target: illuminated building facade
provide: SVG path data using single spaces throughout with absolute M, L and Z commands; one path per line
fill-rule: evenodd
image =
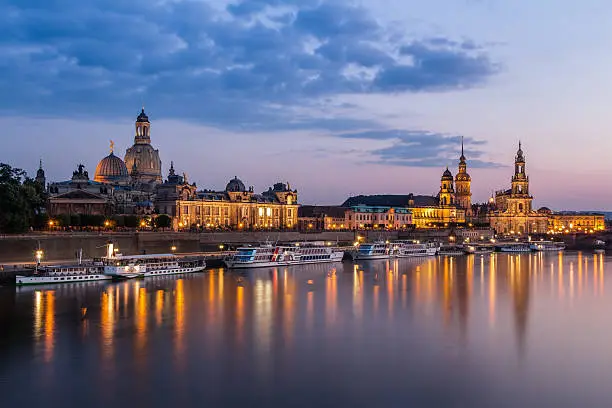
M 412 215 L 411 210 L 405 207 L 370 206 L 366 205 L 359 205 L 348 208 L 345 212 L 345 223 L 350 230 L 377 229 L 389 229 L 400 230 L 405 229 L 412 225 Z
M 351 197 L 342 204 L 342 207 L 357 207 L 361 206 L 382 207 L 403 208 L 409 210 L 410 216 L 410 224 L 417 228 L 430 228 L 449 227 L 450 225 L 465 224 L 466 222 L 465 210 L 453 205 L 440 205 L 440 197 L 423 195 L 407 194 L 409 195 L 363 195 Z M 357 225 L 362 224 L 357 221 Z
M 557 212 L 548 214 L 548 222 L 549 232 L 558 233 L 591 233 L 605 230 L 605 218 L 604 214 L 596 213 L 574 212 Z
M 277 183 L 261 194 L 254 193 L 253 187 L 246 188 L 243 182 L 236 177 L 229 181 L 224 191 L 197 190 L 195 184 L 189 184 L 185 176 L 181 177 L 176 176 L 172 165 L 168 180 L 157 188 L 156 209 L 159 213 L 167 214 L 173 218 L 173 227 L 177 230 L 191 228 L 240 229 L 296 229 L 298 224 L 297 190 L 292 190 L 288 183 Z
M 519 146 L 515 159 L 514 168 L 514 174 L 511 180 L 511 189 L 496 192 L 494 200 L 494 209 L 489 214 L 489 221 L 492 228 L 499 234 L 521 235 L 535 233 L 545 233 L 548 228 L 548 220 L 547 215 L 533 210 L 532 205 L 533 198 L 530 194 L 529 187 L 529 179 L 526 173 L 525 164 L 525 158 L 520 141 Z

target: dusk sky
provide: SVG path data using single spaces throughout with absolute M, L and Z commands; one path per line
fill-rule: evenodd
M 612 210 L 610 183 L 612 64 L 612 3 L 608 0 L 428 0 L 364 0 L 360 1 L 278 0 L 189 1 L 173 0 L 5 0 L 0 3 L 0 142 L 0 160 L 34 174 L 41 157 L 50 181 L 67 180 L 81 161 L 93 176 L 97 162 L 108 153 L 109 139 L 115 141 L 115 153 L 122 157 L 133 141 L 135 119 L 143 104 L 151 122 L 152 143 L 160 152 L 165 176 L 171 161 L 202 189 L 221 189 L 235 175 L 259 192 L 278 181 L 289 181 L 299 191 L 302 204 L 341 204 L 349 194 L 435 194 L 446 165 L 455 174 L 461 139 L 464 135 L 474 201 L 485 201 L 495 189 L 508 188 L 519 139 L 523 143 L 535 204 L 559 210 Z

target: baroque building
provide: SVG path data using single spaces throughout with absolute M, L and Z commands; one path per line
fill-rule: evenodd
M 207 190 L 197 191 L 196 184 L 189 184 L 185 175 L 181 177 L 176 175 L 172 164 L 166 181 L 157 187 L 156 208 L 157 212 L 169 215 L 173 218 L 173 228 L 177 230 L 191 228 L 238 229 L 296 229 L 298 222 L 298 215 L 297 190 L 292 190 L 288 183 L 277 183 L 261 194 L 256 194 L 253 187 L 247 188 L 241 180 L 235 177 L 229 181 L 223 191 L 215 191 Z
M 533 210 L 532 205 L 533 198 L 530 193 L 529 188 L 529 178 L 526 173 L 525 158 L 521 143 L 519 141 L 519 147 L 515 157 L 514 170 L 514 174 L 511 179 L 511 188 L 507 190 L 503 190 L 496 192 L 494 199 L 494 209 L 489 214 L 489 221 L 491 226 L 497 233 L 506 234 L 519 235 L 535 233 L 547 233 L 548 215 Z
M 162 183 L 162 163 L 157 149 L 154 149 L 151 143 L 150 129 L 151 125 L 148 117 L 143 109 L 136 119 L 135 128 L 135 134 L 133 146 L 127 149 L 124 160 L 133 182 L 139 184 L 141 189 L 147 189 L 152 191 L 156 185 Z
M 461 145 L 461 155 L 459 159 L 458 172 L 455 177 L 455 201 L 458 207 L 466 210 L 466 214 L 468 217 L 472 215 L 471 186 L 471 178 L 467 171 L 467 166 L 466 159 L 464 152 L 463 138 L 462 136 Z

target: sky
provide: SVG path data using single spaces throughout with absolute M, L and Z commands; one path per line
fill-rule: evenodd
M 119 156 L 133 143 L 134 122 L 143 104 L 151 122 L 152 144 L 159 149 L 165 175 L 171 162 L 201 189 L 222 189 L 234 175 L 259 192 L 278 181 L 290 182 L 304 204 L 340 204 L 351 194 L 436 194 L 446 165 L 455 173 L 463 136 L 475 203 L 485 201 L 493 191 L 509 187 L 518 141 L 522 142 L 535 205 L 560 210 L 612 210 L 608 160 L 612 85 L 612 2 L 604 0 L 428 0 L 161 0 L 2 0 L 0 10 L 0 160 L 34 174 L 41 158 L 49 181 L 67 180 L 80 162 L 93 174 L 98 161 L 108 154 L 111 139 Z

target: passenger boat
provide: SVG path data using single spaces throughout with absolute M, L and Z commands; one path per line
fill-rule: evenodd
M 510 253 L 520 253 L 531 252 L 530 246 L 528 243 L 514 242 L 507 243 L 501 243 L 495 247 L 501 252 Z
M 109 280 L 113 278 L 104 274 L 104 267 L 100 264 L 88 263 L 90 264 L 80 264 L 43 266 L 38 268 L 37 272 L 30 276 L 25 276 L 17 275 L 15 280 L 17 286 L 28 285 L 37 285 L 62 283 L 83 282 L 105 280 Z
M 462 245 L 441 245 L 438 251 L 438 254 L 444 256 L 455 256 L 464 255 L 465 253 Z
M 392 244 L 392 256 L 397 257 L 411 257 L 434 256 L 437 254 L 439 247 L 436 243 L 420 243 L 412 241 L 394 241 Z
M 356 260 L 366 260 L 383 259 L 387 259 L 391 257 L 392 253 L 392 246 L 388 243 L 383 242 L 385 241 L 379 241 L 371 243 L 362 243 L 358 245 L 356 250 L 353 254 L 353 258 Z
M 552 251 L 556 252 L 561 251 L 565 249 L 565 243 L 561 242 L 545 241 L 535 241 L 530 244 L 530 250 L 541 252 L 542 251 Z
M 130 278 L 189 273 L 203 271 L 206 266 L 205 260 L 201 258 L 180 258 L 173 254 L 158 254 L 125 256 L 116 253 L 114 245 L 110 242 L 107 246 L 107 255 L 101 258 L 95 258 L 93 262 L 81 263 L 81 254 L 79 254 L 79 264 L 46 266 L 38 268 L 38 272 L 30 276 L 16 276 L 16 285 L 25 285 L 59 283 L 80 282 L 102 280 L 110 280 L 114 278 Z
M 472 245 L 467 245 L 464 249 L 466 254 L 489 254 L 494 252 L 495 248 L 493 245 L 483 244 L 470 244 Z
M 594 241 L 594 252 L 599 253 L 604 253 L 606 248 L 606 242 L 598 239 Z
M 230 256 L 224 260 L 226 266 L 230 269 L 252 268 L 296 265 L 331 262 L 341 262 L 344 255 L 344 250 L 329 246 L 306 244 L 292 246 L 288 245 L 280 245 L 264 244 L 256 247 L 240 247 L 235 254 Z

